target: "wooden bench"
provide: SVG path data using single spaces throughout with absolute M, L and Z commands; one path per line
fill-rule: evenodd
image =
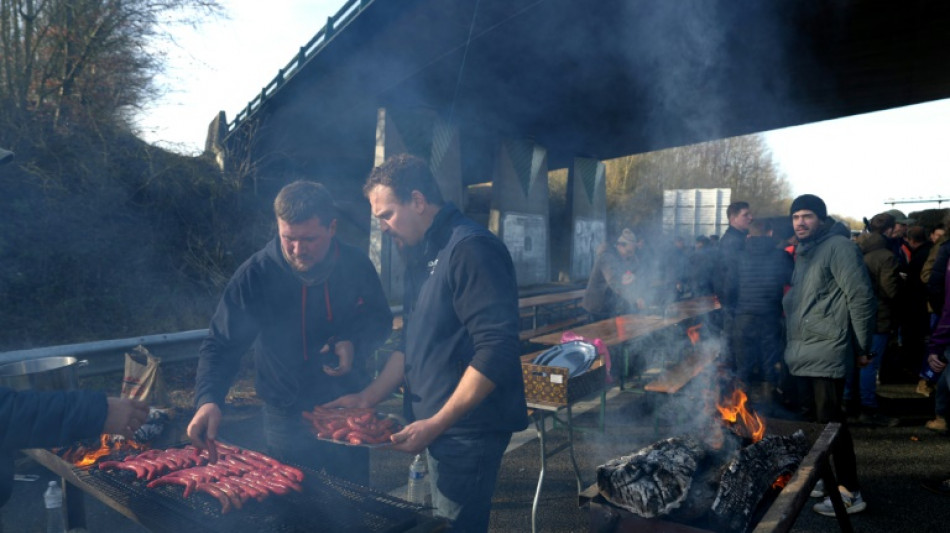
M 701 350 L 700 353 L 692 353 L 676 364 L 663 372 L 643 387 L 645 391 L 674 394 L 680 390 L 694 378 L 715 361 L 718 352 L 714 350 Z

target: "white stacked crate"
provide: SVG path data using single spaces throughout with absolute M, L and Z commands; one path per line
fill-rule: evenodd
M 663 197 L 663 229 L 665 234 L 671 236 L 681 236 L 685 238 L 691 238 L 701 235 L 722 235 L 728 226 L 726 210 L 731 200 L 731 190 L 723 187 L 718 189 L 684 189 L 664 190 Z

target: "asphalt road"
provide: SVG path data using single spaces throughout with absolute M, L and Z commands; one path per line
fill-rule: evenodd
M 924 532 L 950 531 L 950 498 L 925 491 L 920 485 L 922 481 L 950 475 L 950 438 L 933 434 L 921 426 L 930 416 L 931 403 L 912 394 L 912 385 L 882 386 L 882 410 L 900 419 L 900 425 L 892 428 L 853 427 L 863 493 L 868 505 L 866 512 L 850 516 L 855 530 L 863 533 Z M 593 482 L 596 467 L 609 459 L 632 452 L 659 439 L 688 431 L 700 412 L 695 402 L 690 405 L 688 395 L 669 404 L 666 399 L 612 390 L 608 400 L 604 432 L 575 432 L 576 456 L 585 486 Z M 503 464 L 493 504 L 491 532 L 531 531 L 531 508 L 540 469 L 539 442 L 533 429 L 515 437 Z M 550 458 L 538 509 L 538 530 L 546 532 L 588 532 L 588 509 L 578 507 L 576 486 L 569 456 L 565 453 Z M 1 511 L 3 531 L 23 533 L 46 531 L 42 495 L 51 473 L 23 456 L 17 462 L 17 473 L 40 476 L 36 482 L 16 482 L 12 499 Z M 396 452 L 373 450 L 372 457 L 372 488 L 403 495 L 410 457 Z M 221 439 L 261 450 L 259 408 L 252 405 L 228 410 Z M 87 531 L 115 533 L 136 533 L 146 530 L 90 497 L 86 497 Z M 793 531 L 800 533 L 837 531 L 836 521 L 810 511 L 811 501 L 798 517 Z M 578 425 L 597 426 L 597 408 L 575 417 Z M 548 432 L 553 445 L 564 441 L 567 431 L 561 427 Z M 386 407 L 396 410 L 396 401 Z

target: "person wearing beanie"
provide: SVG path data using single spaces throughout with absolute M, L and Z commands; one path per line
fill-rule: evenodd
M 843 425 L 831 451 L 837 480 L 842 487 L 840 491 L 848 514 L 863 511 L 867 505 L 861 496 L 853 442 L 844 413 L 844 396 L 845 378 L 857 365 L 862 367 L 868 364 L 875 327 L 876 304 L 872 287 L 860 250 L 850 239 L 850 230 L 829 216 L 824 201 L 815 195 L 805 194 L 794 199 L 790 211 L 794 232 L 799 241 L 790 289 L 783 298 L 787 342 L 784 357 L 790 374 L 797 379 L 808 418 L 819 423 L 837 422 Z M 823 486 L 816 486 L 812 496 L 825 498 L 812 508 L 821 515 L 834 516 L 834 510 Z
M 790 211 L 790 215 L 794 215 L 796 212 L 805 210 L 813 212 L 815 214 L 819 221 L 824 221 L 827 217 L 827 209 L 825 203 L 820 197 L 810 194 L 804 194 L 794 199 L 791 205 Z

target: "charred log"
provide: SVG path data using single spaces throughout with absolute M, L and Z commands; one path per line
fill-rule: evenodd
M 809 441 L 801 430 L 790 436 L 767 436 L 758 442 L 739 450 L 734 456 L 723 473 L 716 498 L 711 508 L 722 531 L 740 532 L 746 530 L 751 523 L 758 504 L 769 492 L 772 485 L 779 477 L 793 473 L 801 462 L 809 449 Z
M 664 515 L 681 506 L 687 497 L 695 475 L 708 452 L 700 440 L 689 436 L 679 436 L 656 442 L 631 455 L 615 459 L 597 468 L 597 481 L 600 492 L 607 501 L 645 518 L 650 518 Z

